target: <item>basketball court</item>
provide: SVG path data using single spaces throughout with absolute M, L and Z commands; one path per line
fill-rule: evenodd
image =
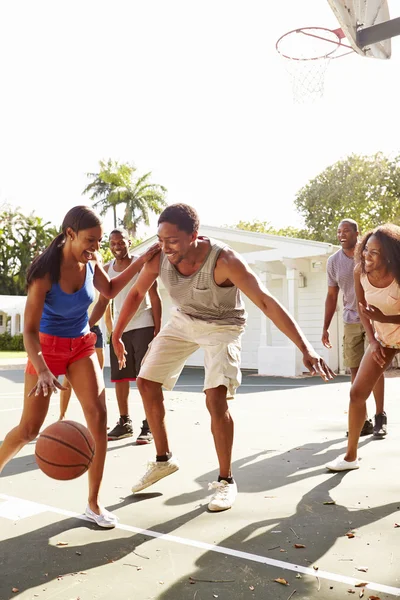
M 208 484 L 217 477 L 215 456 L 201 387 L 203 375 L 200 369 L 185 369 L 176 390 L 166 395 L 167 416 L 173 448 L 181 463 L 181 470 L 134 497 L 129 487 L 141 476 L 148 460 L 153 458 L 154 446 L 136 446 L 131 438 L 109 443 L 102 497 L 106 507 L 117 514 L 121 523 L 116 530 L 102 531 L 82 518 L 86 497 L 86 476 L 70 482 L 56 482 L 43 475 L 36 466 L 32 442 L 3 471 L 0 493 L 0 598 L 83 600 L 90 599 L 141 599 L 186 600 L 266 598 L 286 600 L 290 597 L 341 599 L 349 596 L 348 590 L 384 600 L 400 595 L 399 535 L 400 509 L 398 476 L 400 421 L 400 378 L 387 378 L 389 435 L 383 442 L 364 437 L 361 443 L 362 469 L 346 474 L 329 474 L 323 465 L 344 450 L 349 381 L 345 376 L 325 385 L 317 379 L 275 379 L 246 374 L 239 395 L 230 403 L 237 427 L 233 466 L 240 493 L 233 509 L 219 514 L 207 512 Z M 0 438 L 15 424 L 21 409 L 23 370 L 0 370 Z M 117 418 L 116 398 L 106 370 L 109 425 Z M 137 390 L 132 391 L 132 410 L 137 430 L 142 411 Z M 84 416 L 74 396 L 67 417 L 82 422 Z M 58 418 L 58 398 L 53 399 L 46 425 Z M 369 586 L 359 588 L 354 585 L 369 582 Z M 289 586 L 272 580 L 285 579 Z
M 216 459 L 202 390 L 202 370 L 186 369 L 173 392 L 166 393 L 167 418 L 173 451 L 180 460 L 181 470 L 143 492 L 132 496 L 129 488 L 143 473 L 147 461 L 154 458 L 154 446 L 136 446 L 131 438 L 109 443 L 102 495 L 105 506 L 119 517 L 119 526 L 113 530 L 100 530 L 81 516 L 86 504 L 87 476 L 68 482 L 56 482 L 39 471 L 34 458 L 35 443 L 28 444 L 5 469 L 0 480 L 0 599 L 79 600 L 173 600 L 310 599 L 337 600 L 349 597 L 386 600 L 400 596 L 400 494 L 399 490 L 400 378 L 387 377 L 388 437 L 381 441 L 363 437 L 360 443 L 361 469 L 355 472 L 330 474 L 323 465 L 345 450 L 349 379 L 343 376 L 328 384 L 311 378 L 289 379 L 263 378 L 247 372 L 241 389 L 231 406 L 237 429 L 232 469 L 240 492 L 232 510 L 216 514 L 207 512 L 208 483 L 217 479 Z M 391 38 L 400 32 L 399 19 L 390 20 L 389 9 L 384 1 L 328 0 L 334 15 L 334 26 L 312 21 L 312 13 L 290 33 L 283 31 L 276 47 L 289 71 L 295 103 L 314 102 L 324 94 L 324 78 L 332 61 L 344 61 L 349 54 L 357 54 L 360 61 L 389 61 L 391 54 Z M 22 407 L 23 373 L 22 368 L 0 370 L 0 439 L 17 421 Z M 110 426 L 117 419 L 117 407 L 114 389 L 105 370 Z M 144 415 L 137 390 L 130 396 L 136 431 Z M 82 422 L 81 408 L 73 396 L 67 417 Z M 58 398 L 54 396 L 45 426 L 58 419 Z

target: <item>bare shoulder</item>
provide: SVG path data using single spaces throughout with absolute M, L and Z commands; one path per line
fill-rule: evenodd
M 245 264 L 244 259 L 235 251 L 229 247 L 224 247 L 221 251 L 218 257 L 216 265 L 217 267 L 222 266 L 236 266 L 240 264 Z
M 147 261 L 142 269 L 148 272 L 154 273 L 158 274 L 160 270 L 161 258 L 161 252 L 158 252 L 157 254 L 153 256 L 150 260 Z
M 28 299 L 33 300 L 41 298 L 44 298 L 46 294 L 50 291 L 52 285 L 51 280 L 49 274 L 46 274 L 44 277 L 38 278 L 32 281 L 33 282 L 29 285 L 28 292 Z

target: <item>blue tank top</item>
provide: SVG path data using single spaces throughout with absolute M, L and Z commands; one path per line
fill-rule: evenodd
M 94 270 L 90 262 L 86 265 L 86 275 L 84 285 L 77 292 L 70 294 L 63 291 L 58 283 L 52 284 L 51 289 L 47 292 L 39 330 L 43 333 L 64 338 L 76 338 L 86 334 L 90 331 L 89 325 L 88 308 L 95 298 L 95 289 L 93 283 Z

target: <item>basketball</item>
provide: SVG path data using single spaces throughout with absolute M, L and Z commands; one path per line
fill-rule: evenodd
M 87 428 L 81 424 L 73 421 L 66 420 L 53 423 L 41 432 L 37 441 L 35 451 L 35 455 L 36 461 L 40 469 L 48 476 L 54 479 L 61 480 L 70 480 L 78 477 L 89 469 L 95 453 L 95 443 L 93 437 Z

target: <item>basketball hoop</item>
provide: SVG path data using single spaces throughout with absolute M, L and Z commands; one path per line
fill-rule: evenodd
M 351 46 L 343 43 L 344 34 L 341 29 L 332 30 L 320 27 L 306 27 L 290 31 L 279 38 L 276 44 L 276 50 L 285 62 L 286 69 L 291 79 L 293 98 L 296 103 L 309 103 L 320 99 L 324 93 L 325 74 L 331 59 L 344 56 L 353 52 Z

